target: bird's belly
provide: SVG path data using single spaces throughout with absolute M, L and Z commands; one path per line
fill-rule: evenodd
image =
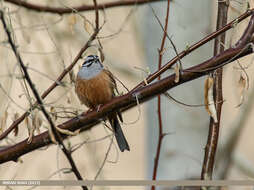
M 102 72 L 97 76 L 88 80 L 77 78 L 76 85 L 76 91 L 81 102 L 85 104 L 87 106 L 91 108 L 95 108 L 97 106 L 101 104 L 105 104 L 113 98 L 113 91 L 112 86 L 110 83 L 109 77 L 103 72 Z

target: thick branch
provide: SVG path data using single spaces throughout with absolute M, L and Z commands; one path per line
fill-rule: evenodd
M 214 163 L 219 137 L 220 122 L 221 116 L 221 111 L 223 102 L 222 85 L 222 80 L 223 68 L 219 68 L 213 73 L 214 83 L 214 98 L 216 106 L 216 110 L 218 121 L 216 124 L 212 117 L 210 117 L 209 130 L 209 131 L 206 148 L 205 149 L 205 153 L 202 170 L 201 177 L 201 179 L 211 180 L 212 178 Z M 227 21 L 228 7 L 228 2 L 222 2 L 218 2 L 217 26 L 216 28 L 218 29 L 225 25 Z M 215 40 L 214 49 L 214 54 L 215 56 L 224 51 L 224 47 L 226 34 L 224 33 L 216 38 Z
M 52 7 L 39 5 L 30 3 L 23 0 L 5 0 L 5 2 L 11 3 L 16 5 L 27 9 L 30 10 L 38 12 L 45 12 L 62 15 L 63 14 L 67 14 L 72 13 L 75 11 L 74 10 L 79 12 L 82 11 L 88 11 L 95 10 L 95 6 L 93 5 L 84 5 L 73 7 L 68 8 L 56 7 Z M 162 0 L 129 0 L 121 1 L 123 0 L 120 0 L 116 1 L 98 4 L 97 7 L 100 11 L 101 10 L 109 8 L 124 6 L 138 5 L 142 5 L 142 4 L 155 2 L 164 1 Z
M 58 127 L 69 130 L 74 131 L 78 129 L 82 129 L 82 131 L 89 130 L 96 124 L 104 117 L 110 113 L 118 110 L 122 108 L 126 110 L 131 108 L 137 105 L 136 98 L 137 97 L 140 103 L 147 101 L 153 97 L 166 91 L 182 84 L 186 82 L 191 81 L 207 74 L 207 70 L 211 71 L 226 64 L 239 58 L 247 55 L 254 52 L 253 51 L 250 45 L 245 47 L 239 47 L 231 48 L 216 56 L 196 66 L 191 67 L 186 70 L 183 70 L 183 72 L 178 83 L 174 83 L 175 77 L 175 73 L 159 81 L 153 83 L 147 86 L 139 88 L 138 90 L 132 91 L 125 95 L 118 97 L 114 98 L 111 102 L 101 107 L 99 112 L 95 111 L 90 112 L 86 114 L 83 114 L 68 121 L 58 126 Z M 26 140 L 19 143 L 1 150 L 0 151 L 0 164 L 9 161 L 15 161 L 21 156 L 27 153 L 47 145 L 51 144 L 51 141 L 48 132 L 41 133 L 43 134 L 35 136 L 29 145 Z M 67 137 L 66 135 L 62 135 L 63 139 Z M 201 71 L 199 72 L 190 72 L 192 71 Z

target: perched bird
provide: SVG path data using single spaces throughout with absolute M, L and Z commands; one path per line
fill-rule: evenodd
M 98 55 L 90 55 L 85 58 L 85 60 L 83 64 L 77 75 L 75 86 L 75 90 L 77 95 L 81 102 L 91 109 L 94 109 L 101 105 L 106 103 L 113 99 L 115 95 L 114 89 L 116 89 L 116 83 L 112 74 L 109 70 L 105 70 L 99 59 Z M 112 113 L 107 116 L 113 130 L 119 147 L 122 152 L 126 150 L 130 151 L 128 143 L 124 135 L 119 122 L 118 117 L 122 122 L 122 117 L 120 112 Z

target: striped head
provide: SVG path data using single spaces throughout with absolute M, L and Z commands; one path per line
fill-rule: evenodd
M 84 63 L 83 63 L 81 68 L 78 73 L 78 77 L 82 78 L 80 79 L 85 79 L 87 80 L 92 78 L 96 76 L 103 70 L 103 66 L 100 61 L 98 56 L 96 55 L 90 55 L 86 57 Z

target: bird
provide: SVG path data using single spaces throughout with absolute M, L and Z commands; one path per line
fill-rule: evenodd
M 108 102 L 113 99 L 116 95 L 114 90 L 117 91 L 116 82 L 112 73 L 107 69 L 105 69 L 97 55 L 88 55 L 85 59 L 82 65 L 77 74 L 75 85 L 75 91 L 81 103 L 85 105 L 90 109 L 95 109 Z M 119 119 L 122 123 L 123 121 L 121 113 L 118 111 L 114 113 L 110 113 L 107 117 L 112 128 L 119 148 L 121 152 L 124 152 L 125 150 L 130 151 L 129 145 L 125 137 L 120 124 Z

